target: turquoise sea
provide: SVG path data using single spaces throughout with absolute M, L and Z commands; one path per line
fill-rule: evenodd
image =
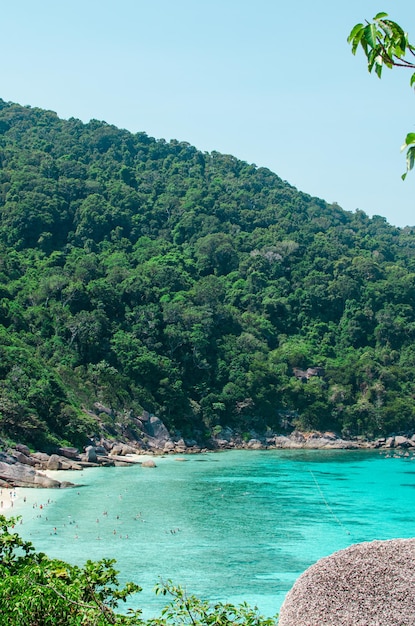
M 64 477 L 80 486 L 65 490 L 20 490 L 20 497 L 12 512 L 23 516 L 19 532 L 50 556 L 81 564 L 88 559 L 116 558 L 121 581 L 134 580 L 144 589 L 128 606 L 143 607 L 145 616 L 155 615 L 166 600 L 155 597 L 153 589 L 160 577 L 186 587 L 187 591 L 207 599 L 256 604 L 263 614 L 270 616 L 278 612 L 285 595 L 300 574 L 318 559 L 353 543 L 372 540 L 415 536 L 415 463 L 410 457 L 390 458 L 373 451 L 326 451 L 278 450 L 272 451 L 230 451 L 186 456 L 181 462 L 173 456 L 156 459 L 157 469 L 143 468 L 138 465 L 126 468 L 91 469 L 80 472 L 66 472 Z

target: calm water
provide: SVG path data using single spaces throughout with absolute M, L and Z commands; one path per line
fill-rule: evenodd
M 415 493 L 415 462 L 402 458 L 385 458 L 378 453 L 345 451 L 229 451 L 224 453 L 189 456 L 184 463 L 170 457 L 157 459 L 157 469 L 139 467 L 94 469 L 64 475 L 83 487 L 66 490 L 20 490 L 27 499 L 25 506 L 21 497 L 13 512 L 24 516 L 19 531 L 39 549 L 54 557 L 81 564 L 87 559 L 116 558 L 121 581 L 134 580 L 144 589 L 128 606 L 141 606 L 146 616 L 156 614 L 164 602 L 154 596 L 153 587 L 160 577 L 185 586 L 188 591 L 208 599 L 256 604 L 263 613 L 270 616 L 278 611 L 286 593 L 300 574 L 318 559 L 353 543 L 376 539 L 415 537 L 414 497 Z

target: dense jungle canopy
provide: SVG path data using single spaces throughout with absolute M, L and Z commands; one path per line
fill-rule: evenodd
M 199 439 L 227 424 L 239 430 L 331 429 L 343 434 L 375 436 L 415 428 L 415 230 L 394 228 L 381 216 L 370 218 L 361 210 L 352 213 L 296 190 L 269 170 L 217 152 L 203 153 L 185 142 L 157 140 L 143 132 L 134 134 L 100 121 L 60 120 L 54 112 L 0 101 L 0 435 L 45 448 L 64 442 L 80 445 L 102 428 L 128 428 L 131 419 L 145 411 L 158 415 L 171 430 Z M 96 403 L 112 408 L 113 414 L 97 414 Z

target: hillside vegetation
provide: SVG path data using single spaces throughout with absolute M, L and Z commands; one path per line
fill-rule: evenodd
M 134 134 L 99 121 L 60 120 L 55 113 L 0 101 L 0 433 L 45 449 L 63 441 L 80 446 L 102 427 L 128 429 L 131 418 L 145 411 L 158 415 L 170 429 L 198 439 L 226 424 L 241 431 L 289 428 L 331 429 L 344 434 L 373 436 L 415 428 L 415 311 L 415 231 L 392 227 L 380 216 L 371 219 L 362 211 L 350 212 L 299 192 L 271 171 L 219 153 L 203 153 L 185 142 L 156 140 L 143 133 Z M 93 415 L 95 402 L 112 409 L 114 414 Z

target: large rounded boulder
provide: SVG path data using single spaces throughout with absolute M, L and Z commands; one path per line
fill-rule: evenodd
M 415 539 L 396 539 L 387 541 L 378 541 L 356 544 L 320 560 L 301 575 L 287 595 L 280 612 L 279 626 L 415 626 L 415 604 L 414 600 L 415 578 Z

